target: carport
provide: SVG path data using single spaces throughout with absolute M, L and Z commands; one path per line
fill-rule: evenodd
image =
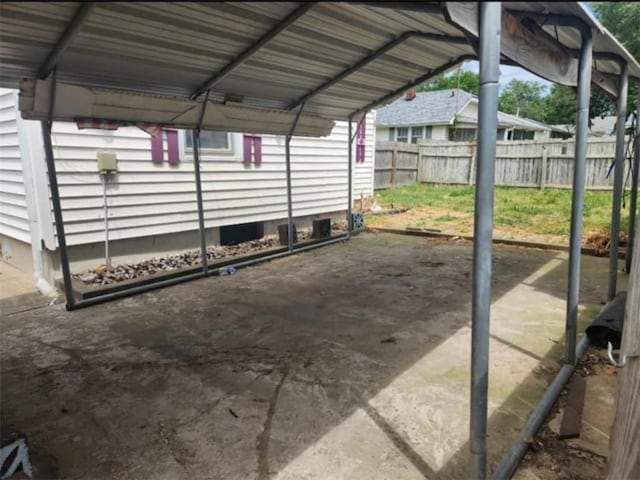
M 21 88 L 21 110 L 24 118 L 42 121 L 52 203 L 68 308 L 72 309 L 211 274 L 207 269 L 198 149 L 200 130 L 226 130 L 286 135 L 288 223 L 292 230 L 290 141 L 293 135 L 327 136 L 335 120 L 348 120 L 350 142 L 354 142 L 351 124 L 372 109 L 468 59 L 479 58 L 481 77 L 472 288 L 472 344 L 470 444 L 473 478 L 486 478 L 488 357 L 491 292 L 493 190 L 499 63 L 519 65 L 551 81 L 577 87 L 578 99 L 566 321 L 565 360 L 569 373 L 576 360 L 584 172 L 590 87 L 592 83 L 618 100 L 618 127 L 608 299 L 615 297 L 624 153 L 624 127 L 629 76 L 640 80 L 640 64 L 582 7 L 576 3 L 442 3 L 381 2 L 335 3 L 54 3 L 30 4 L 4 2 L 0 8 L 2 87 Z M 53 121 L 74 121 L 83 118 L 131 124 L 151 124 L 194 130 L 195 186 L 200 223 L 202 271 L 190 276 L 89 301 L 75 301 L 71 289 L 71 279 L 50 134 Z M 349 199 L 347 221 L 351 232 L 351 181 L 352 151 L 349 147 Z M 638 166 L 637 154 L 631 205 L 635 213 Z M 297 251 L 289 236 L 288 255 Z

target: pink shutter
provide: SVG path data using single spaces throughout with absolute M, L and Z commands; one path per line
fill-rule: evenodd
M 152 163 L 163 163 L 163 134 L 162 130 L 155 136 L 151 136 L 151 145 Z
M 178 136 L 178 132 L 175 130 L 166 130 L 167 142 L 168 157 L 168 161 L 170 165 L 178 165 L 180 162 L 179 153 Z
M 252 161 L 252 137 L 247 134 L 243 134 L 243 163 L 246 165 L 250 165 Z
M 356 141 L 356 163 L 364 163 L 365 159 L 366 130 L 366 121 L 364 117 L 359 123 L 357 128 Z
M 260 166 L 262 162 L 262 144 L 261 146 L 262 137 L 260 136 L 254 136 L 253 138 L 254 156 L 254 163 L 256 166 Z

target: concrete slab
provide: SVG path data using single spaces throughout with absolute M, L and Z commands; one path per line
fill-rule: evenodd
M 80 478 L 343 479 L 468 478 L 468 457 L 471 243 L 365 233 L 349 241 L 242 270 L 231 276 L 208 278 L 69 313 L 60 304 L 2 318 L 2 424 L 27 434 L 34 465 L 41 477 Z M 495 246 L 490 387 L 490 465 L 493 469 L 522 427 L 525 420 L 559 366 L 563 338 L 567 265 L 565 254 Z M 595 314 L 606 291 L 607 259 L 583 258 L 581 332 Z
M 36 289 L 33 275 L 20 270 L 15 267 L 4 262 L 0 261 L 0 315 L 5 316 L 28 310 L 42 307 L 49 304 L 52 300 L 52 297 L 40 294 Z

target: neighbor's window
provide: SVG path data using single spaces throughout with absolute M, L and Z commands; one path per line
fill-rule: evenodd
M 513 133 L 513 139 L 516 140 L 533 140 L 534 138 L 534 131 L 529 131 L 516 129 Z
M 432 126 L 426 126 L 425 129 L 426 127 L 425 139 L 431 139 L 432 137 Z
M 200 135 L 200 145 L 202 149 L 230 150 L 229 134 L 226 132 L 202 131 Z M 190 132 L 186 132 L 186 148 L 193 149 L 193 138 Z
M 407 127 L 400 127 L 402 128 L 397 128 L 397 132 L 396 141 L 398 142 L 407 143 L 409 134 L 408 129 Z
M 411 142 L 412 144 L 416 144 L 419 140 L 423 139 L 424 131 L 424 127 L 412 127 L 411 130 Z
M 391 142 L 395 141 L 395 128 L 391 127 L 393 128 L 389 128 L 389 141 Z
M 454 141 L 465 142 L 475 140 L 476 136 L 476 128 L 456 128 L 454 129 L 449 129 L 449 140 Z

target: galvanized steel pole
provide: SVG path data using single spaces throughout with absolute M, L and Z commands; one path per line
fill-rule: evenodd
M 478 124 L 478 148 L 475 201 L 473 265 L 472 307 L 471 384 L 470 407 L 470 445 L 472 478 L 485 480 L 487 471 L 487 420 L 491 283 L 493 206 L 494 200 L 495 167 L 499 81 L 501 2 L 486 2 L 480 4 L 479 52 L 480 68 L 480 82 Z
M 352 176 L 353 168 L 352 162 L 353 158 L 352 147 L 352 123 L 353 117 L 351 116 L 348 120 L 348 135 L 347 139 L 348 143 L 348 200 L 347 219 L 348 237 L 352 236 L 351 235 L 352 229 L 352 212 L 353 180 Z
M 618 259 L 621 206 L 625 161 L 625 134 L 626 110 L 628 91 L 628 66 L 627 62 L 621 62 L 621 72 L 619 86 L 617 109 L 616 139 L 614 177 L 614 183 L 612 207 L 611 228 L 611 243 L 609 263 L 609 279 L 607 300 L 610 301 L 615 297 L 617 288 Z
M 578 311 L 580 272 L 582 224 L 583 214 L 587 137 L 589 125 L 589 109 L 592 57 L 592 34 L 590 29 L 584 27 L 581 32 L 582 41 L 579 62 L 577 97 L 575 155 L 572 190 L 572 203 L 569 252 L 569 261 L 565 343 L 565 362 L 574 366 L 576 358 L 577 321 Z
M 200 244 L 202 268 L 204 274 L 208 275 L 208 263 L 207 254 L 206 235 L 203 204 L 200 165 L 200 129 L 196 129 L 192 131 L 193 145 L 194 169 L 195 174 L 196 192 L 198 213 L 199 231 Z
M 638 186 L 640 163 L 640 97 L 636 110 L 636 125 L 634 137 L 634 153 L 632 171 L 632 180 L 630 197 L 629 229 L 628 235 L 627 250 L 625 262 L 625 272 L 630 274 L 635 234 L 635 227 L 637 215 L 637 206 Z
M 304 107 L 303 103 L 299 109 L 294 120 L 294 122 L 285 140 L 285 151 L 286 173 L 287 197 L 288 223 L 288 231 L 287 236 L 289 252 L 293 252 L 293 221 L 292 198 L 291 160 L 290 155 L 290 142 L 298 122 L 300 116 Z

